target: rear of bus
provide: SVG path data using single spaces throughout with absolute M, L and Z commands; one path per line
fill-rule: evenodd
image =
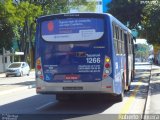
M 109 21 L 108 17 L 102 14 L 80 13 L 82 14 L 64 14 L 42 17 L 37 20 L 36 45 L 36 89 L 37 93 L 50 94 L 67 94 L 90 93 L 113 93 L 112 67 L 111 63 L 112 49 L 112 45 L 110 36 L 111 36 Z

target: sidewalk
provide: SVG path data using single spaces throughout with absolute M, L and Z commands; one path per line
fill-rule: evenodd
M 0 73 L 0 77 L 5 77 L 5 73 Z
M 145 114 L 160 114 L 160 66 L 154 65 L 152 65 L 151 75 L 150 79 L 149 88 L 147 101 Z

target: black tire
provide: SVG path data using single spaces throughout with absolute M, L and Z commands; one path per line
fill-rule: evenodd
M 23 72 L 21 70 L 20 77 L 24 76 L 23 75 Z
M 122 93 L 116 96 L 117 98 L 117 102 L 122 102 L 123 100 L 124 94 L 124 90 Z
M 7 78 L 9 75 L 6 75 Z
M 131 85 L 129 85 L 128 88 L 127 92 L 130 91 L 131 87 Z
M 131 76 L 131 82 L 133 82 L 134 78 L 134 71 L 132 71 Z
M 30 70 L 27 74 L 28 77 L 30 73 Z
M 131 82 L 132 82 L 133 82 L 134 76 L 133 70 L 131 73 Z M 131 87 L 131 84 L 130 86 L 131 83 L 129 84 L 127 91 L 126 89 L 127 92 L 130 91 Z

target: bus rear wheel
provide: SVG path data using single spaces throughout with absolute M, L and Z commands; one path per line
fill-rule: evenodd
M 133 82 L 134 78 L 134 71 L 132 71 L 131 74 L 131 82 Z

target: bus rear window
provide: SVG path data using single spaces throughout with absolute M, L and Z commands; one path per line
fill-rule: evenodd
M 47 21 L 43 21 L 41 24 L 41 33 L 42 37 L 45 41 L 56 42 L 60 42 L 77 41 L 82 41 L 95 40 L 99 39 L 103 36 L 104 32 L 104 20 L 99 18 L 68 18 L 64 19 L 56 19 Z

